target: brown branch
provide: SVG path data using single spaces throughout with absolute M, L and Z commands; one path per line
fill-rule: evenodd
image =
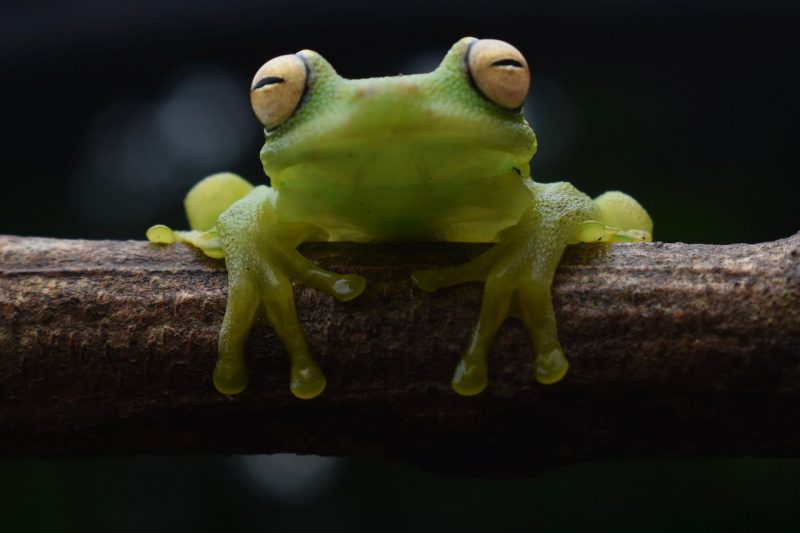
M 436 469 L 466 474 L 520 475 L 583 459 L 664 455 L 800 455 L 800 234 L 779 241 L 752 245 L 711 246 L 661 243 L 617 246 L 585 245 L 570 247 L 557 274 L 554 294 L 563 344 L 572 367 L 564 381 L 548 388 L 533 382 L 529 342 L 520 324 L 509 320 L 497 339 L 491 361 L 491 382 L 486 392 L 474 398 L 459 398 L 449 387 L 449 378 L 477 315 L 483 286 L 473 283 L 429 295 L 413 288 L 408 273 L 417 268 L 462 262 L 485 246 L 450 244 L 362 245 L 346 243 L 306 246 L 307 255 L 331 269 L 364 274 L 371 283 L 360 298 L 344 305 L 305 287 L 296 289 L 299 316 L 328 379 L 328 389 L 317 400 L 299 401 L 288 393 L 288 359 L 270 328 L 257 328 L 248 347 L 251 388 L 233 399 L 214 392 L 210 380 L 226 293 L 224 265 L 182 246 L 161 247 L 141 242 L 78 241 L 0 236 L 0 455 L 125 453 L 280 452 L 389 455 Z

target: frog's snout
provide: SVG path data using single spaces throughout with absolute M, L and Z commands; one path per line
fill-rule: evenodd
M 366 83 L 356 89 L 353 93 L 353 100 L 361 102 L 394 102 L 415 101 L 419 99 L 422 95 L 420 88 L 417 84 L 407 80 L 398 79 L 395 83 L 388 84 L 378 82 L 382 80 L 375 80 L 375 82 Z

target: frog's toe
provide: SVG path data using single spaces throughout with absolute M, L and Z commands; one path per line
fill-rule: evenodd
M 254 284 L 241 278 L 229 281 L 228 302 L 220 331 L 218 357 L 213 376 L 214 385 L 219 392 L 231 395 L 240 393 L 247 387 L 249 376 L 244 360 L 245 345 L 251 328 L 254 321 L 259 302 Z
M 467 396 L 475 395 L 481 392 L 486 388 L 488 381 L 488 366 L 487 359 L 494 339 L 499 328 L 508 315 L 511 303 L 511 292 L 505 280 L 499 276 L 490 276 L 486 284 L 479 319 L 472 336 L 470 344 L 464 356 L 457 366 L 452 381 L 452 387 L 457 393 Z
M 523 284 L 517 289 L 515 302 L 516 313 L 524 324 L 528 332 L 536 355 L 534 363 L 534 375 L 536 380 L 543 384 L 552 384 L 558 382 L 566 375 L 569 366 L 559 342 L 558 337 L 556 320 L 552 302 L 551 290 L 546 284 L 528 282 Z
M 226 359 L 220 358 L 216 364 L 213 375 L 213 380 L 215 388 L 223 394 L 232 395 L 238 394 L 246 388 L 249 382 L 249 374 L 243 363 Z
M 349 301 L 360 295 L 366 287 L 366 278 L 355 274 L 340 274 L 325 270 L 295 251 L 289 260 L 291 264 L 291 270 L 295 278 L 307 285 L 324 292 L 343 302 Z
M 426 269 L 413 272 L 411 276 L 414 284 L 419 288 L 427 292 L 433 292 L 440 289 L 472 281 L 484 281 L 491 267 L 495 253 L 494 248 L 463 264 L 439 269 Z
M 652 233 L 642 230 L 630 229 L 632 230 L 621 230 L 615 233 L 613 241 L 622 243 L 627 242 L 652 242 Z
M 578 242 L 591 243 L 598 242 L 621 243 L 646 242 L 652 242 L 652 235 L 649 231 L 637 229 L 630 229 L 624 230 L 617 227 L 609 226 L 594 220 L 588 220 L 579 224 L 575 235 L 570 242 Z
M 486 361 L 470 361 L 463 358 L 457 365 L 451 384 L 454 390 L 459 394 L 463 396 L 472 396 L 481 393 L 486 387 L 488 383 L 488 369 Z
M 566 375 L 569 365 L 563 353 L 562 349 L 559 347 L 553 349 L 547 353 L 541 354 L 537 354 L 534 364 L 534 374 L 537 381 L 545 385 L 553 384 L 559 381 Z
M 353 274 L 342 276 L 332 284 L 330 293 L 340 301 L 344 302 L 352 300 L 362 293 L 366 286 L 366 279 L 358 275 Z
M 300 276 L 297 278 L 305 283 L 332 296 L 342 302 L 349 301 L 359 296 L 364 290 L 366 286 L 366 279 L 361 276 L 353 274 L 341 275 L 324 271 L 320 271 L 325 275 L 321 275 L 317 273 L 305 276 Z
M 442 269 L 428 269 L 413 272 L 411 276 L 413 283 L 419 288 L 427 292 L 434 292 L 440 288 L 446 286 L 446 277 Z
M 290 388 L 291 392 L 299 399 L 311 399 L 322 393 L 326 386 L 326 379 L 321 369 L 315 363 L 311 362 L 302 366 L 293 366 L 291 371 Z
M 146 237 L 150 242 L 158 244 L 171 244 L 177 242 L 182 242 L 195 246 L 208 256 L 217 259 L 224 257 L 224 252 L 220 245 L 215 227 L 205 231 L 199 231 L 195 230 L 187 231 L 176 231 L 162 224 L 158 224 L 150 227 L 146 233 Z
M 160 244 L 173 244 L 176 240 L 176 236 L 174 231 L 166 225 L 158 224 L 150 227 L 146 233 L 146 237 L 150 242 Z
M 268 321 L 275 331 L 289 354 L 291 363 L 290 380 L 290 390 L 298 399 L 310 399 L 315 397 L 323 391 L 326 385 L 326 380 L 322 371 L 311 355 L 305 335 L 298 320 L 291 283 L 284 276 L 278 276 L 274 279 L 265 280 L 265 285 L 262 291 L 262 300 L 266 309 Z

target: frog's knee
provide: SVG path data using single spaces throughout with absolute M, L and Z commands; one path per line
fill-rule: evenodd
M 249 193 L 254 188 L 251 184 L 237 175 L 230 173 L 218 173 L 205 178 L 198 183 L 187 193 L 184 203 L 191 230 L 207 230 L 214 226 L 220 214 L 235 202 Z
M 608 226 L 625 230 L 639 230 L 652 234 L 653 222 L 646 210 L 632 197 L 619 191 L 609 191 L 594 199 L 596 220 Z

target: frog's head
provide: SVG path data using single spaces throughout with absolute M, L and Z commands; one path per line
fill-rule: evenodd
M 524 176 L 529 175 L 528 163 L 536 150 L 536 137 L 522 115 L 522 106 L 528 91 L 530 79 L 527 62 L 517 49 L 502 41 L 467 37 L 456 42 L 433 73 L 352 80 L 341 78 L 326 60 L 316 52 L 305 50 L 271 59 L 258 70 L 252 83 L 251 100 L 255 113 L 265 128 L 266 140 L 261 156 L 265 171 L 276 185 L 308 176 L 381 180 L 385 183 L 407 182 L 424 178 L 444 181 L 492 176 L 513 170 Z

